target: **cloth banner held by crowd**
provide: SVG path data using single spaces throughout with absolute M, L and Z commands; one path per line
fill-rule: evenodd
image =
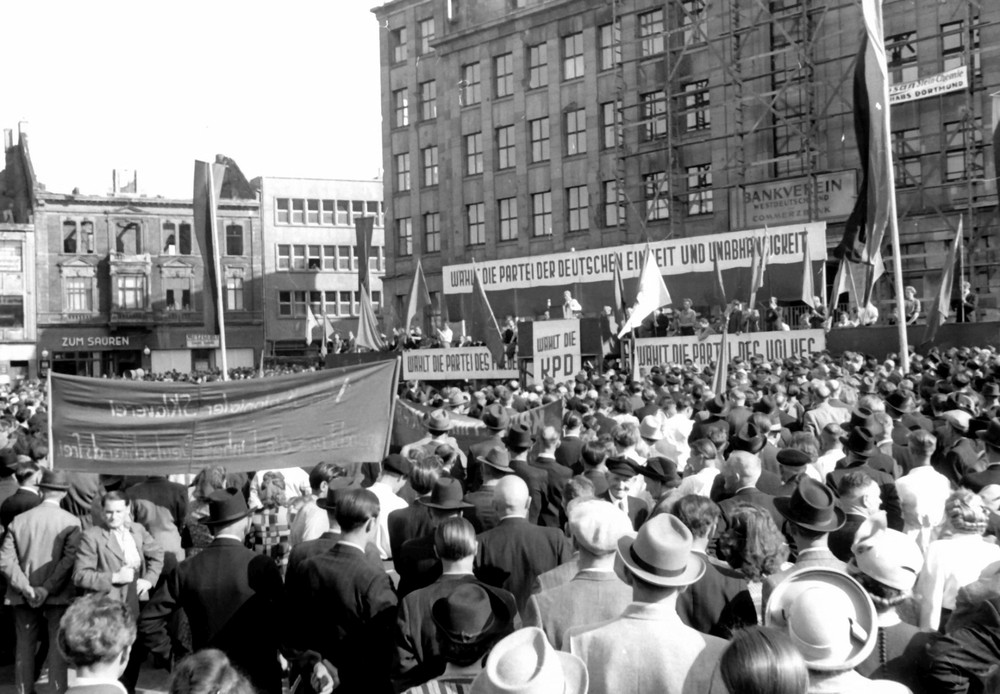
M 112 474 L 170 474 L 195 472 L 208 465 L 224 465 L 230 472 L 289 467 L 311 467 L 320 462 L 349 463 L 380 460 L 387 452 L 393 396 L 397 380 L 398 360 L 272 378 L 225 382 L 189 383 L 108 380 L 51 374 L 51 452 L 54 468 Z

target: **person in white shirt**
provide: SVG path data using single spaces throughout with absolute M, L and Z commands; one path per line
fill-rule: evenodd
M 330 481 L 346 475 L 346 471 L 342 468 L 331 463 L 325 462 L 316 465 L 309 474 L 311 494 L 295 516 L 289 532 L 289 544 L 293 547 L 302 542 L 319 538 L 322 534 L 330 530 L 328 513 L 317 506 L 316 500 L 327 496 Z
M 827 475 L 835 469 L 838 461 L 845 457 L 842 444 L 840 440 L 843 435 L 843 430 L 839 423 L 830 423 L 824 427 L 819 437 L 821 448 L 820 454 L 812 465 L 823 481 Z
M 951 493 L 950 481 L 931 466 L 931 458 L 935 450 L 937 442 L 934 435 L 924 429 L 917 429 L 908 434 L 908 449 L 912 466 L 910 472 L 896 480 L 896 488 L 899 495 L 904 523 L 903 532 L 916 541 L 922 552 L 926 552 L 931 542 L 936 540 L 944 521 L 945 504 Z
M 573 298 L 570 291 L 565 291 L 563 295 L 562 313 L 564 319 L 569 319 L 579 317 L 582 313 L 582 306 L 577 300 Z
M 374 543 L 378 548 L 383 561 L 392 558 L 388 529 L 388 517 L 391 512 L 409 506 L 404 499 L 400 498 L 397 494 L 407 481 L 411 466 L 410 461 L 398 454 L 391 454 L 382 461 L 382 471 L 376 482 L 368 488 L 378 498 L 380 509 Z
M 679 496 L 693 494 L 709 498 L 711 489 L 714 481 L 719 472 L 717 464 L 717 447 L 708 439 L 700 439 L 692 443 L 685 476 L 677 490 Z
M 263 470 L 256 472 L 251 480 L 248 501 L 248 505 L 251 511 L 255 511 L 263 507 L 259 494 L 264 477 L 269 472 L 280 472 L 285 480 L 285 498 L 289 501 L 298 497 L 309 497 L 311 493 L 311 487 L 309 475 L 305 470 L 299 467 L 290 467 L 288 468 Z

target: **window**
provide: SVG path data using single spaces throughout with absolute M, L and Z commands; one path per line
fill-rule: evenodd
M 549 147 L 549 119 L 547 117 L 529 121 L 531 149 L 531 163 L 535 163 L 548 160 L 550 156 Z
M 292 246 L 292 256 L 291 269 L 296 270 L 302 270 L 306 269 L 306 246 L 297 244 Z
M 460 106 L 469 106 L 477 104 L 481 102 L 480 64 L 477 62 L 462 66 L 462 75 L 460 95 Z
M 684 118 L 685 128 L 689 132 L 710 128 L 711 118 L 709 100 L 708 79 L 682 84 Z
M 346 226 L 350 224 L 350 205 L 349 201 L 339 200 L 337 201 L 336 224 L 340 226 Z
M 514 86 L 513 81 L 513 57 L 511 53 L 507 53 L 494 57 L 495 86 L 495 93 L 497 97 L 504 97 L 512 95 Z
M 163 250 L 163 254 L 168 255 L 177 255 L 176 225 L 172 222 L 163 222 L 162 228 L 164 241 Z
M 474 203 L 466 206 L 466 213 L 468 229 L 468 245 L 478 245 L 485 244 L 485 207 L 484 203 Z
M 240 311 L 244 310 L 244 279 L 240 276 L 231 276 L 226 278 L 225 302 L 224 306 L 225 310 L 233 310 Z
M 94 277 L 63 277 L 63 283 L 64 295 L 63 310 L 67 312 L 91 312 L 93 308 L 93 289 Z
M 890 83 L 895 84 L 906 82 L 918 79 L 919 75 L 917 63 L 918 59 L 916 30 L 885 37 L 885 46 L 890 79 Z
M 666 101 L 663 91 L 657 91 L 640 95 L 640 114 L 643 130 L 644 139 L 648 141 L 654 139 L 665 137 L 667 132 Z
M 322 247 L 319 245 L 309 245 L 307 248 L 306 267 L 310 270 L 321 270 L 323 265 L 322 252 Z
M 278 315 L 281 317 L 292 317 L 292 292 L 288 291 L 278 291 Z
M 351 201 L 352 217 L 355 220 L 365 214 L 365 205 L 364 201 L 355 200 Z
M 338 314 L 342 316 L 346 316 L 351 315 L 352 292 L 348 291 L 339 291 Z
M 323 270 L 337 270 L 337 263 L 336 246 L 330 245 L 323 245 Z
M 625 206 L 623 197 L 618 188 L 616 180 L 604 181 L 603 187 L 604 197 L 604 221 L 606 227 L 613 227 L 625 222 Z
M 407 88 L 392 91 L 393 127 L 404 127 L 408 126 L 408 101 Z
M 366 201 L 366 210 L 367 214 L 375 218 L 374 225 L 376 227 L 382 227 L 384 222 L 381 204 L 379 201 Z
M 943 141 L 942 150 L 946 150 L 944 180 L 949 182 L 963 180 L 967 178 L 977 179 L 985 175 L 983 154 L 982 127 L 981 118 L 976 118 L 967 123 L 962 121 L 944 122 Z M 966 160 L 966 150 L 967 140 L 972 137 L 971 148 L 971 160 Z
M 65 221 L 63 224 L 63 253 L 69 254 L 73 254 L 77 253 L 78 245 L 78 239 L 77 222 L 73 221 Z
M 380 312 L 381 306 L 381 291 L 375 290 L 371 290 L 371 301 L 373 312 L 377 314 Z
M 482 132 L 470 134 L 465 136 L 466 152 L 466 175 L 472 175 L 484 173 L 483 172 Z
M 395 154 L 396 184 L 397 192 L 410 190 L 410 158 L 409 153 Z
M 426 213 L 423 215 L 424 227 L 424 252 L 429 253 L 441 252 L 440 213 L 434 213 Z
M 291 266 L 291 246 L 287 244 L 277 244 L 277 269 L 282 270 L 288 270 Z
M 351 271 L 352 267 L 352 247 L 347 245 L 338 246 L 338 271 Z M 409 223 L 409 219 L 407 217 L 407 223 Z
M 670 217 L 670 195 L 667 172 L 654 172 L 643 175 L 643 179 L 646 216 L 646 220 L 664 220 Z
M 225 235 L 226 241 L 226 255 L 233 256 L 240 256 L 244 255 L 244 249 L 243 236 L 244 230 L 242 225 L 238 224 L 231 224 L 226 226 L 226 231 Z
M 621 64 L 621 50 L 620 21 L 612 24 L 601 25 L 598 29 L 599 53 L 599 70 L 604 71 L 609 70 Z
M 532 230 L 533 236 L 548 236 L 552 234 L 552 212 L 551 191 L 547 191 L 531 194 L 532 206 Z
M 178 250 L 181 255 L 192 255 L 192 227 L 190 223 L 184 222 L 179 223 L 178 240 Z M 88 238 L 87 229 L 89 222 L 83 222 L 84 234 L 84 239 Z
M 684 38 L 684 45 L 690 45 L 696 43 L 704 43 L 707 39 L 707 17 L 705 9 L 706 0 L 682 0 L 681 5 L 682 19 L 681 23 L 683 28 Z
M 189 280 L 175 280 L 165 280 L 165 283 L 172 285 L 165 289 L 165 310 L 170 311 L 187 311 L 192 310 L 191 297 L 191 290 L 182 286 L 189 282 Z
M 431 44 L 435 38 L 435 23 L 433 18 L 430 18 L 418 21 L 417 27 L 418 41 L 418 54 L 423 55 L 433 51 Z
M 499 220 L 499 241 L 505 241 L 515 240 L 518 236 L 517 209 L 517 199 L 512 197 L 498 200 Z
M 421 150 L 423 178 L 423 186 L 429 186 L 438 185 L 439 181 L 438 148 L 435 145 Z
M 80 252 L 89 253 L 94 253 L 94 226 L 92 221 L 88 220 L 83 220 L 80 225 Z M 181 224 L 182 238 L 182 250 L 183 248 L 183 231 L 187 229 L 187 254 L 190 254 L 190 245 L 191 241 L 190 228 L 190 224 Z
M 964 21 L 957 21 L 941 25 L 942 58 L 944 71 L 949 71 L 965 64 L 965 44 L 968 39 L 968 35 L 965 29 Z M 972 76 L 981 76 L 980 32 L 978 27 L 973 27 L 971 47 Z
M 372 246 L 369 253 L 369 267 L 370 271 L 381 271 L 383 266 L 382 262 L 384 250 L 382 246 Z
M 897 187 L 912 187 L 920 185 L 921 179 L 921 141 L 919 128 L 894 131 L 892 134 L 895 183 Z
M 306 201 L 307 206 L 306 209 L 306 220 L 307 224 L 315 225 L 319 224 L 320 206 L 320 201 L 316 199 L 311 199 Z
M 407 37 L 406 28 L 404 27 L 390 31 L 390 43 L 392 51 L 392 59 L 393 63 L 399 63 L 407 60 Z
M 579 32 L 562 37 L 563 57 L 563 80 L 569 80 L 579 78 L 584 76 L 584 66 L 583 33 Z
M 709 164 L 686 167 L 688 195 L 688 216 L 708 214 L 712 213 L 713 207 L 712 175 Z
M 306 316 L 306 309 L 308 296 L 306 291 L 278 291 L 279 305 L 279 316 L 286 317 L 302 317 Z
M 605 148 L 612 148 L 623 143 L 623 131 L 621 122 L 619 117 L 620 103 L 616 102 L 606 102 L 601 104 L 602 134 L 602 146 Z
M 420 83 L 421 121 L 434 120 L 437 116 L 436 93 L 436 83 L 433 79 L 429 81 Z
M 116 252 L 122 254 L 137 255 L 141 253 L 141 231 L 139 223 L 117 223 L 118 228 L 116 236 Z
M 542 87 L 548 85 L 548 75 L 547 44 L 544 43 L 528 47 L 528 64 L 529 68 L 528 83 L 528 88 L 533 89 Z
M 321 219 L 321 224 L 327 226 L 331 226 L 334 224 L 335 214 L 335 201 L 331 200 L 322 200 Z
M 115 308 L 122 309 L 140 310 L 146 307 L 146 277 L 142 275 L 116 275 L 116 285 Z
M 587 151 L 586 142 L 586 116 L 584 108 L 566 112 L 565 119 L 566 152 L 567 156 L 572 155 L 585 153 Z
M 571 232 L 582 231 L 589 229 L 588 202 L 589 199 L 586 185 L 566 188 L 566 195 L 568 215 L 568 230 Z
M 498 160 L 498 169 L 505 169 L 512 168 L 516 165 L 515 148 L 515 137 L 514 126 L 503 126 L 496 129 L 496 136 Z
M 296 199 L 292 201 L 292 224 L 304 224 L 305 219 L 304 214 L 304 200 Z
M 283 224 L 288 224 L 290 220 L 290 201 L 286 198 L 276 198 L 275 201 L 276 219 L 276 223 Z
M 401 256 L 410 256 L 413 252 L 411 219 L 407 217 L 396 220 L 397 253 Z M 348 257 L 348 263 L 350 262 Z
M 647 57 L 664 52 L 664 12 L 661 8 L 638 15 L 638 35 L 640 39 L 640 57 Z

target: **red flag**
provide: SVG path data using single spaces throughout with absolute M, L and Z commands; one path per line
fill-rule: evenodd
M 221 193 L 226 167 L 220 164 L 211 164 L 196 160 L 194 174 L 193 202 L 194 232 L 202 258 L 205 273 L 204 288 L 210 300 L 204 301 L 204 313 L 207 328 L 214 334 L 221 334 L 221 317 L 219 313 L 222 294 L 219 243 L 219 237 L 217 229 L 217 202 Z
M 862 11 L 866 33 L 862 40 L 854 76 L 854 116 L 856 136 L 862 168 L 862 179 L 856 203 L 847 221 L 843 238 L 836 251 L 837 255 L 858 262 L 871 263 L 881 247 L 890 213 L 891 196 L 895 194 L 891 185 L 892 175 L 891 153 L 886 128 L 888 103 L 888 80 L 882 16 L 882 0 L 862 0 Z
M 817 308 L 815 302 L 816 294 L 812 263 L 809 248 L 808 236 L 807 234 L 803 246 L 803 270 L 802 279 L 801 300 L 809 306 L 813 308 Z
M 426 281 L 422 268 L 420 257 L 418 260 L 407 304 L 407 311 L 405 319 L 404 330 L 408 333 L 411 329 L 413 320 L 419 316 L 419 326 L 422 330 L 425 328 L 424 321 L 426 309 L 431 303 Z
M 770 245 L 767 240 L 766 231 L 765 226 L 765 236 L 758 239 L 754 239 L 752 248 L 753 252 L 751 271 L 751 286 L 748 306 L 751 310 L 755 306 L 757 292 L 764 287 L 764 277 L 770 254 Z
M 370 293 L 370 266 L 369 261 L 373 230 L 374 216 L 362 216 L 355 218 L 356 240 L 357 248 L 359 289 Z
M 501 333 L 481 280 L 478 270 L 473 262 L 474 285 L 473 290 L 474 309 L 471 316 L 467 321 L 470 336 L 475 340 L 483 342 L 489 349 L 496 363 L 500 364 L 504 363 L 505 351 Z
M 356 338 L 356 345 L 377 351 L 385 349 L 385 343 L 381 337 L 377 322 L 368 292 L 360 289 L 360 311 L 358 332 Z
M 726 306 L 728 303 L 728 299 L 726 294 L 725 287 L 721 270 L 718 260 L 718 255 L 716 254 L 713 258 L 713 272 L 715 284 L 715 291 L 718 296 L 720 306 Z
M 924 336 L 923 343 L 933 341 L 939 326 L 947 320 L 949 314 L 954 280 L 954 273 L 957 256 L 963 240 L 963 220 L 960 218 L 955 237 L 949 249 L 942 268 L 941 281 L 930 311 L 927 315 L 927 324 Z
M 728 355 L 728 321 L 731 309 L 727 308 L 723 315 L 723 331 L 720 345 L 720 349 L 713 378 L 713 392 L 718 397 L 726 393 L 727 388 L 729 360 Z

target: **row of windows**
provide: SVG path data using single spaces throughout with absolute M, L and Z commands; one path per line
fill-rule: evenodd
M 64 220 L 62 227 L 62 254 L 95 253 L 94 221 L 85 220 Z M 194 255 L 194 247 L 192 241 L 192 225 L 188 222 L 163 221 L 160 227 L 162 244 L 159 248 L 159 255 Z M 156 243 L 148 247 L 141 222 L 121 222 L 114 225 L 114 248 L 117 253 L 135 255 L 157 250 Z M 238 223 L 225 224 L 225 256 L 244 256 L 245 227 Z
M 969 177 L 975 179 L 985 177 L 982 125 L 981 118 L 975 118 L 967 130 L 963 121 L 945 122 L 943 127 L 941 147 L 927 154 L 930 156 L 944 156 L 941 179 L 946 182 L 962 181 Z M 923 181 L 922 161 L 924 156 L 923 145 L 926 138 L 922 137 L 919 129 L 905 129 L 892 132 L 895 181 L 896 186 L 902 188 L 919 186 Z M 966 144 L 972 146 L 971 159 L 967 167 L 966 160 Z
M 145 310 L 149 302 L 149 286 L 148 277 L 144 275 L 116 275 L 112 300 L 112 307 L 117 310 Z M 67 312 L 94 312 L 95 277 L 64 277 L 62 281 L 63 297 L 63 310 Z M 193 304 L 189 280 L 176 280 L 164 280 L 162 300 L 157 308 L 168 311 L 195 311 L 199 308 Z M 225 277 L 224 306 L 226 310 L 245 311 L 245 296 L 244 279 L 240 277 Z
M 687 194 L 683 201 L 687 216 L 710 215 L 714 209 L 711 168 L 709 164 L 686 167 Z M 655 172 L 643 175 L 645 218 L 649 220 L 664 220 L 669 218 L 672 205 L 668 178 L 666 172 Z M 590 229 L 590 198 L 587 186 L 573 186 L 565 189 L 565 215 L 567 231 L 580 232 Z M 551 190 L 530 194 L 530 225 L 532 236 L 540 237 L 552 235 L 553 204 Z M 511 197 L 496 200 L 498 241 L 515 240 L 519 235 L 517 198 Z M 603 219 L 605 227 L 613 227 L 624 221 L 626 206 L 624 197 L 618 193 L 617 184 L 614 180 L 603 182 Z M 486 215 L 485 202 L 466 204 L 467 245 L 486 244 Z M 428 253 L 440 252 L 440 213 L 432 212 L 423 215 L 424 239 L 423 252 Z M 402 256 L 413 255 L 413 223 L 410 217 L 396 219 L 397 252 Z
M 360 312 L 360 291 L 278 291 L 278 316 L 286 318 L 304 318 L 307 314 L 307 305 L 315 316 L 327 315 L 344 317 L 351 316 L 358 316 Z M 373 310 L 379 312 L 381 305 L 381 291 L 374 290 L 370 293 Z
M 282 198 L 275 198 L 275 222 L 279 224 L 337 226 L 351 226 L 357 218 L 365 216 L 375 216 L 374 226 L 381 227 L 383 223 L 383 209 L 380 201 Z
M 963 20 L 941 24 L 939 36 L 941 41 L 942 71 L 948 71 L 966 64 L 965 53 L 968 42 L 971 54 L 971 76 L 977 77 L 981 74 L 980 32 L 978 27 L 973 26 L 970 33 Z M 885 45 L 891 82 L 896 83 L 912 81 L 919 78 L 919 44 L 916 30 L 885 36 Z
M 417 55 L 425 55 L 433 51 L 431 44 L 435 38 L 435 23 L 433 17 L 417 21 Z M 407 61 L 409 51 L 407 31 L 405 27 L 401 27 L 390 32 L 390 47 L 393 64 Z
M 359 256 L 357 246 L 345 245 L 323 245 L 277 244 L 277 269 L 282 270 L 328 270 L 357 272 L 359 268 Z M 369 266 L 371 271 L 383 271 L 383 246 L 372 246 L 369 258 Z

